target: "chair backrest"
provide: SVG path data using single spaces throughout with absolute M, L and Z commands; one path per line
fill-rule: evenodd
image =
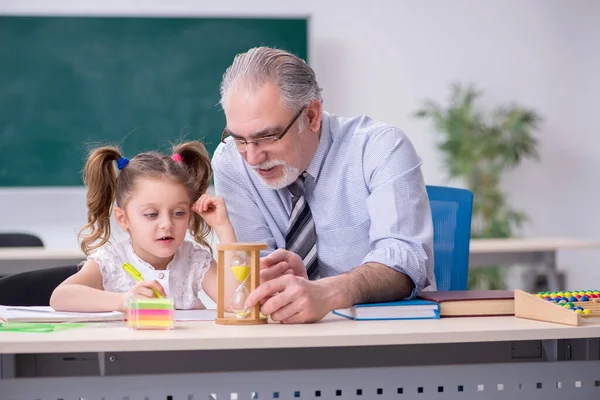
M 19 233 L 5 232 L 0 234 L 0 247 L 44 247 L 42 240 L 38 237 L 34 235 L 25 233 Z
M 49 306 L 49 301 L 52 293 L 56 287 L 66 279 L 78 271 L 79 267 L 75 265 L 71 266 L 56 267 L 17 273 L 0 278 L 0 304 L 12 306 Z
M 437 286 L 437 290 L 466 290 L 467 286 L 470 238 L 473 194 L 470 190 L 465 189 L 437 186 L 427 186 L 427 190 L 431 207 L 434 230 L 433 250 L 434 254 L 434 268 Z

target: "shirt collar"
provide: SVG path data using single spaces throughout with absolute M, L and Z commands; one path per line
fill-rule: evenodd
M 330 119 L 329 115 L 326 111 L 322 111 L 322 117 L 320 137 L 318 146 L 314 155 L 306 170 L 307 173 L 314 178 L 315 182 L 317 181 L 325 158 L 331 146 L 332 139 L 330 129 Z
M 128 249 L 130 253 L 137 262 L 138 265 L 142 265 L 149 269 L 148 270 L 165 272 L 170 270 L 176 261 L 179 257 L 181 250 L 181 244 L 177 249 L 172 259 L 168 264 L 164 270 L 157 270 L 150 264 L 146 262 L 138 256 L 134 249 L 132 245 L 131 238 L 127 238 L 127 243 Z

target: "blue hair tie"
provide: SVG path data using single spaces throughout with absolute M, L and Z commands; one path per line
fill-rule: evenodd
M 118 169 L 121 170 L 129 163 L 129 159 L 124 157 L 122 157 L 118 159 L 117 162 Z

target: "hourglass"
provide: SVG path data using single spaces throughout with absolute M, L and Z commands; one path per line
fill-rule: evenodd
M 259 269 L 260 251 L 268 248 L 267 243 L 234 243 L 232 244 L 220 244 L 216 246 L 218 252 L 217 257 L 217 316 L 215 322 L 219 324 L 233 325 L 238 324 L 247 325 L 267 323 L 267 318 L 261 316 L 259 303 L 250 309 L 245 307 L 245 302 L 250 293 L 259 285 Z M 224 288 L 225 284 L 225 275 L 227 270 L 231 272 L 239 284 L 230 300 L 225 298 Z M 226 305 L 230 306 L 233 316 L 225 316 Z

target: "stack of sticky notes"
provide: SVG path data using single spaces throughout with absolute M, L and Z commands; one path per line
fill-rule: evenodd
M 174 304 L 171 299 L 161 298 L 131 298 L 128 303 L 128 315 L 127 313 L 128 326 L 133 329 L 151 329 L 168 330 L 174 328 L 175 317 Z

